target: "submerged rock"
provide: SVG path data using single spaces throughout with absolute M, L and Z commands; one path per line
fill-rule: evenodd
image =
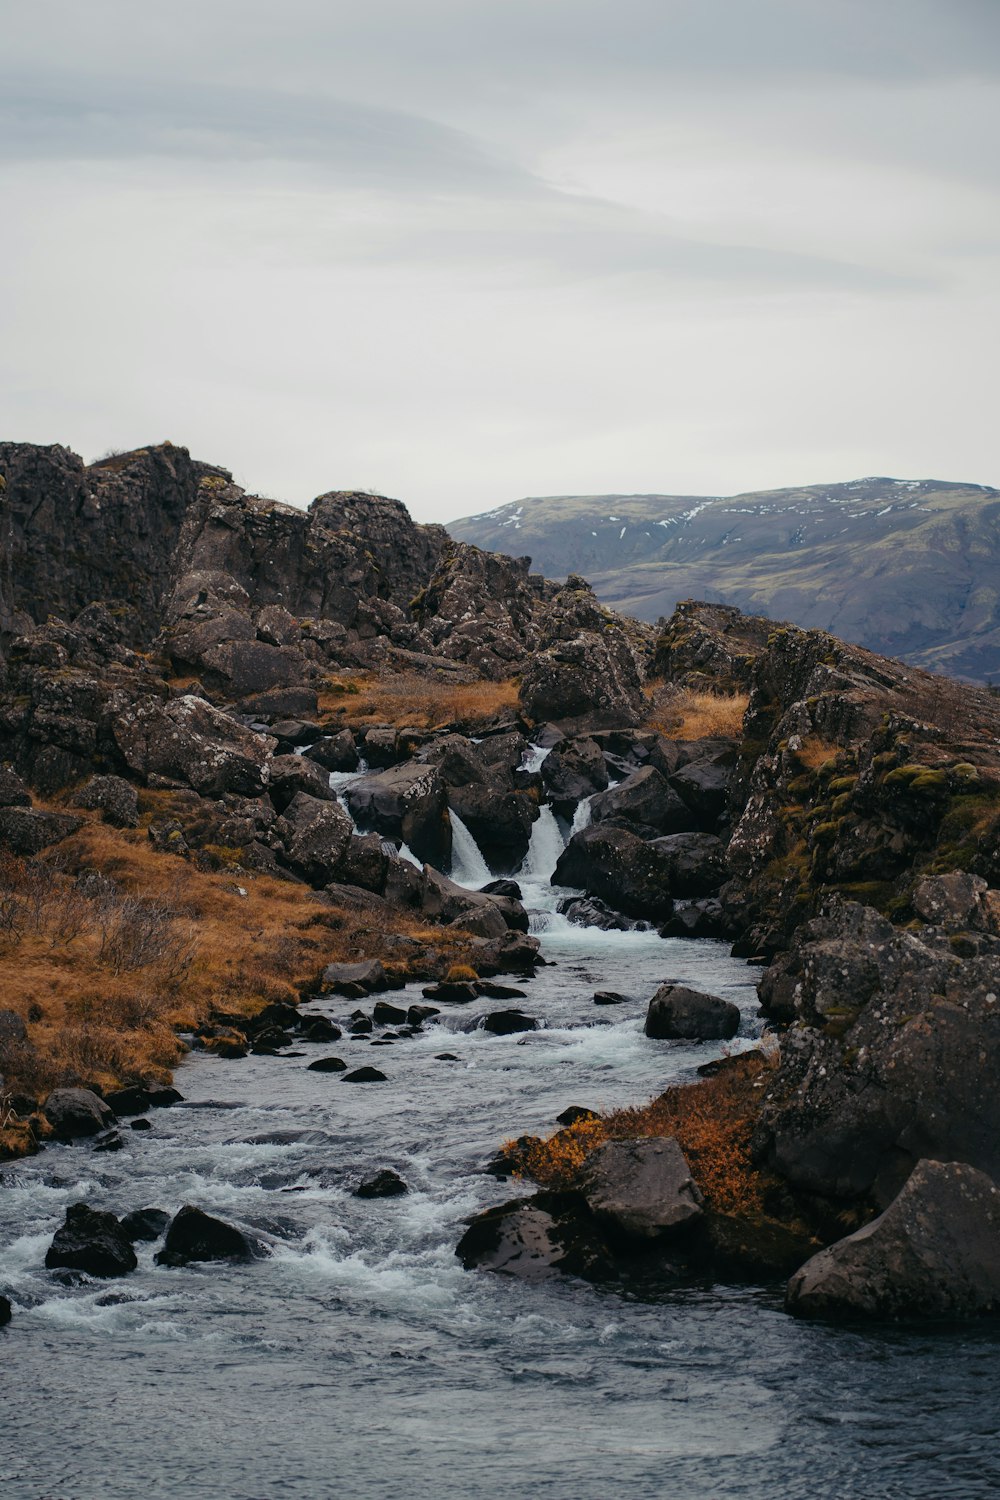
M 135 1269 L 138 1263 L 130 1238 L 114 1214 L 95 1210 L 84 1203 L 76 1203 L 67 1209 L 64 1223 L 56 1233 L 44 1260 L 48 1269 L 65 1268 L 104 1278 L 124 1275 Z
M 408 1186 L 393 1169 L 382 1169 L 371 1177 L 364 1180 L 354 1191 L 354 1196 L 367 1199 L 397 1196 L 409 1192 Z
M 308 1064 L 308 1071 L 325 1072 L 343 1072 L 347 1070 L 347 1064 L 339 1057 L 331 1056 L 322 1058 Z
M 788 1286 L 787 1305 L 795 1315 L 816 1317 L 935 1318 L 965 1317 L 1000 1312 L 1000 1191 L 992 1178 L 963 1162 L 919 1161 L 897 1198 L 878 1219 L 814 1256 L 794 1275 Z
M 650 1001 L 644 1030 L 647 1036 L 656 1039 L 712 1040 L 729 1039 L 736 1035 L 740 1021 L 740 1012 L 737 1006 L 721 998 L 678 985 L 664 984 L 656 992 Z
M 362 1083 L 387 1081 L 386 1075 L 376 1068 L 366 1065 L 352 1071 L 344 1073 L 343 1081 L 355 1083 Z
M 133 1211 L 122 1218 L 120 1226 L 123 1232 L 130 1241 L 155 1241 L 163 1235 L 170 1221 L 170 1216 L 166 1211 L 152 1207 Z
M 4 1296 L 0 1296 L 0 1329 L 10 1323 L 12 1316 L 12 1310 L 10 1301 Z

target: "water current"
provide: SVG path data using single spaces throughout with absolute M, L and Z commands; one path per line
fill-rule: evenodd
M 365 1037 L 294 1055 L 226 1061 L 195 1052 L 176 1074 L 185 1104 L 155 1114 L 149 1132 L 122 1131 L 126 1147 L 114 1156 L 59 1146 L 0 1172 L 0 1283 L 16 1310 L 0 1341 L 4 1375 L 0 1433 L 0 1495 L 6 1500 L 133 1500 L 133 1496 L 231 1500 L 486 1497 L 604 1500 L 608 1497 L 928 1497 L 956 1499 L 1000 1494 L 995 1333 L 991 1328 L 856 1330 L 797 1323 L 782 1311 L 782 1287 L 705 1284 L 645 1300 L 561 1277 L 529 1284 L 462 1270 L 453 1252 L 466 1217 L 517 1192 L 480 1171 L 504 1137 L 551 1128 L 569 1103 L 601 1108 L 644 1099 L 714 1055 L 713 1045 L 653 1043 L 641 1032 L 646 1002 L 659 982 L 678 979 L 737 1001 L 746 1045 L 757 1031 L 754 973 L 719 944 L 575 927 L 559 914 L 549 876 L 567 832 L 546 808 L 519 877 L 547 958 L 520 1004 L 545 1026 L 524 1036 L 495 1037 L 477 1026 L 494 1001 L 449 1010 L 421 1034 L 372 1051 Z M 254 1231 L 271 1253 L 246 1267 L 155 1268 L 152 1246 L 138 1246 L 140 1269 L 123 1281 L 64 1286 L 42 1268 L 46 1248 L 68 1205 L 81 1199 L 116 1212 L 193 1203 Z M 388 1082 L 354 1086 L 306 1067 L 323 1050 L 379 1065 Z M 351 1195 L 359 1180 L 390 1165 L 410 1184 L 406 1197 L 368 1201 Z M 484 872 L 460 838 L 458 871 L 478 885 Z M 632 997 L 620 1008 L 594 1008 L 594 989 L 612 988 Z M 308 1007 L 343 1022 L 354 1004 L 330 997 Z

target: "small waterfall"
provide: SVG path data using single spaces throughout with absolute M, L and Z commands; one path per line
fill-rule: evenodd
M 530 745 L 526 751 L 522 763 L 522 769 L 530 773 L 538 772 L 542 764 L 550 752 L 551 747 L 545 748 L 535 745 Z
M 547 804 L 540 807 L 539 816 L 533 826 L 528 850 L 518 873 L 526 880 L 534 882 L 549 882 L 564 847 L 563 836 L 552 808 Z
M 570 830 L 570 840 L 575 835 L 591 825 L 592 819 L 591 798 L 588 797 L 580 800 L 575 810 L 573 821 Z
M 400 846 L 397 852 L 400 858 L 409 862 L 422 871 L 423 869 L 423 864 L 415 855 L 408 845 L 404 842 Z
M 478 889 L 492 880 L 492 873 L 487 865 L 472 833 L 453 809 L 449 809 L 452 831 L 451 879 L 457 884 L 470 889 Z

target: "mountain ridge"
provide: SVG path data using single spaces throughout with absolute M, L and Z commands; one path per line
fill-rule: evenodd
M 530 553 L 533 565 L 550 578 L 578 571 L 589 578 L 603 603 L 647 621 L 669 614 L 679 599 L 695 596 L 810 628 L 822 628 L 876 652 L 977 682 L 1000 674 L 1000 489 L 978 484 L 871 476 L 847 482 L 746 492 L 731 496 L 641 495 L 554 496 L 527 498 L 448 523 L 447 529 L 454 538 L 511 555 Z

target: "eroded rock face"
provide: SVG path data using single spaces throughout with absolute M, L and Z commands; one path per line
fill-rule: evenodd
M 975 1316 L 1000 1312 L 1000 1191 L 992 1178 L 963 1162 L 920 1160 L 890 1208 L 872 1223 L 814 1256 L 790 1279 L 786 1303 L 792 1312 L 805 1317 L 944 1318 Z
M 575 886 L 606 901 L 617 910 L 633 916 L 666 919 L 672 910 L 669 883 L 669 861 L 657 848 L 624 829 L 595 823 L 573 837 L 560 857 L 552 878 L 552 884 Z
M 628 1236 L 642 1240 L 659 1238 L 701 1218 L 703 1200 L 680 1147 L 674 1138 L 651 1137 L 633 1140 L 609 1140 L 590 1151 L 579 1177 L 579 1188 L 592 1212 Z
M 595 823 L 614 818 L 643 826 L 664 834 L 681 834 L 695 831 L 701 822 L 680 795 L 653 765 L 638 769 L 616 786 L 594 797 L 591 803 L 591 816 Z
M 147 782 L 154 776 L 190 786 L 201 795 L 215 797 L 230 792 L 253 797 L 267 788 L 267 761 L 277 744 L 269 737 L 252 732 L 231 717 L 195 696 L 186 696 L 164 703 L 152 698 L 133 703 L 120 693 L 111 705 L 114 737 L 130 769 Z
M 589 728 L 635 725 L 641 721 L 643 703 L 636 651 L 624 628 L 625 622 L 600 605 L 586 581 L 571 575 L 549 603 L 537 651 L 531 656 L 522 674 L 520 692 L 521 709 L 530 721 L 586 721 Z M 641 627 L 636 626 L 636 648 L 644 638 Z
M 64 1223 L 56 1233 L 45 1257 L 45 1264 L 48 1269 L 67 1268 L 104 1278 L 124 1275 L 135 1269 L 138 1263 L 130 1238 L 114 1213 L 96 1211 L 84 1203 L 76 1203 L 67 1209 Z
M 650 1038 L 692 1040 L 729 1039 L 736 1035 L 740 1021 L 740 1013 L 737 1006 L 719 997 L 674 984 L 663 984 L 656 992 L 650 1001 L 645 1024 L 645 1034 Z

